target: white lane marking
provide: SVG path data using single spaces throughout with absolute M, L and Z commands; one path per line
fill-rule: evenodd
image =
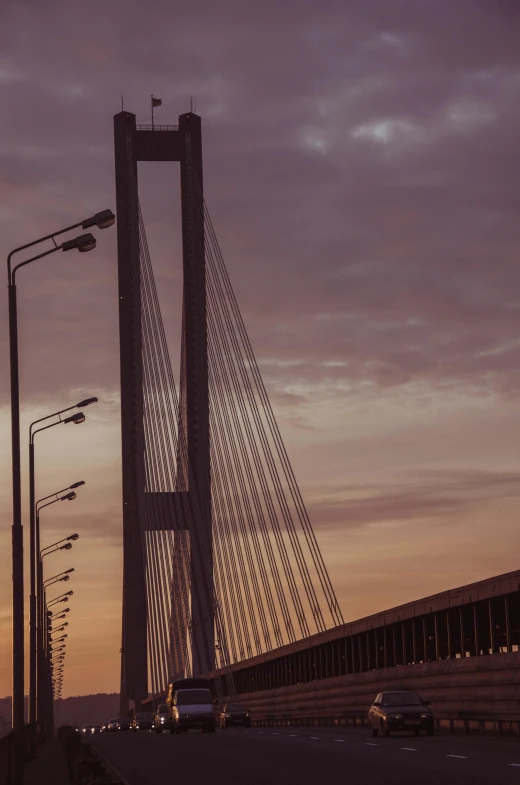
M 366 742 L 365 745 L 368 746 L 378 746 L 377 743 L 372 743 Z
M 297 737 L 297 734 L 290 734 L 290 737 Z
M 467 759 L 468 756 L 464 756 L 451 754 L 449 754 L 445 757 L 448 757 L 460 759 Z
M 516 763 L 511 763 L 507 765 L 510 765 L 508 766 L 516 767 L 520 767 L 520 764 Z
M 409 751 L 417 751 L 417 749 L 415 748 L 410 748 L 404 747 L 406 748 L 401 748 L 402 750 Z
M 338 739 L 334 740 L 336 742 L 343 743 L 346 741 L 343 739 Z
M 319 737 L 308 737 L 311 739 L 315 740 L 319 740 Z
M 272 735 L 279 735 L 279 733 L 277 732 L 272 732 Z
M 263 732 L 261 731 L 257 731 L 258 734 L 263 734 Z

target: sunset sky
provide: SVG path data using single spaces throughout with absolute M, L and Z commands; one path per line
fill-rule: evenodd
M 194 96 L 196 112 L 203 117 L 205 195 L 253 346 L 346 620 L 350 620 L 438 591 L 518 568 L 520 489 L 518 481 L 520 433 L 520 46 L 520 17 L 516 0 L 150 0 L 146 2 L 55 0 L 3 0 L 0 11 L 0 237 L 3 252 L 115 204 L 112 119 L 122 106 L 149 123 L 151 93 L 163 99 L 155 121 L 174 124 Z M 83 478 L 77 501 L 57 504 L 42 513 L 44 545 L 78 531 L 80 538 L 70 553 L 52 554 L 45 562 L 46 577 L 74 566 L 67 656 L 63 696 L 118 690 L 122 567 L 116 233 L 96 231 L 99 247 L 88 255 L 58 253 L 18 274 L 23 459 L 26 470 L 28 423 L 92 394 L 100 398 L 82 426 L 60 426 L 37 437 L 37 499 Z M 180 303 L 179 166 L 139 165 L 143 211 L 174 365 L 178 367 Z M 0 554 L 0 697 L 11 691 L 11 488 L 7 297 L 1 298 L 0 503 L 3 536 Z

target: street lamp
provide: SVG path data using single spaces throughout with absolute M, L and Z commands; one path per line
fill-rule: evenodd
M 66 424 L 70 423 L 79 424 L 85 421 L 85 416 L 82 412 L 78 412 L 69 417 L 61 419 L 63 414 L 75 408 L 82 408 L 97 402 L 97 397 L 92 397 L 38 419 L 29 425 L 29 473 L 30 545 L 30 642 L 29 646 L 30 660 L 29 674 L 30 678 L 29 701 L 29 719 L 30 723 L 36 722 L 37 645 L 37 596 L 38 568 L 36 564 L 37 553 L 39 552 L 39 530 L 36 526 L 35 481 L 35 438 L 36 434 L 60 424 Z M 56 421 L 35 429 L 39 424 L 56 417 L 60 418 Z
M 12 574 L 13 586 L 12 597 L 13 619 L 13 662 L 12 727 L 15 732 L 21 733 L 24 723 L 24 598 L 23 575 L 23 530 L 21 512 L 20 412 L 17 306 L 16 273 L 18 269 L 55 252 L 61 247 L 63 251 L 75 248 L 80 251 L 92 250 L 95 246 L 95 238 L 89 232 L 59 246 L 56 242 L 55 237 L 80 226 L 84 229 L 96 226 L 102 229 L 113 225 L 115 217 L 110 210 L 105 210 L 88 219 L 11 250 L 7 259 L 9 321 L 10 371 L 11 407 L 12 459 L 13 516 L 12 533 Z M 20 263 L 11 269 L 12 256 L 47 240 L 53 240 L 54 247 Z M 23 763 L 20 756 L 21 745 L 17 755 L 15 778 L 16 783 L 20 783 L 23 776 Z
M 85 481 L 77 481 L 66 488 L 42 498 L 38 500 L 34 506 L 36 515 L 35 536 L 35 542 L 36 554 L 38 555 L 40 551 L 40 513 L 44 508 L 60 501 L 73 501 L 76 497 L 75 489 L 85 484 Z M 37 562 L 37 572 L 36 576 L 37 588 L 37 651 L 43 653 L 44 600 L 43 597 L 43 579 L 42 560 L 40 557 Z M 43 680 L 43 670 L 44 664 L 40 657 L 37 655 L 37 679 Z M 95 402 L 97 398 L 90 398 L 79 402 L 76 406 L 83 407 Z M 41 723 L 43 720 L 41 714 L 37 710 L 37 718 Z M 33 490 L 34 482 L 34 477 L 31 478 L 31 487 Z M 63 412 L 58 412 L 51 416 L 60 416 Z M 42 699 L 38 688 L 38 700 Z
M 66 618 L 65 613 L 70 612 L 69 608 L 64 609 L 64 610 L 54 614 L 53 615 L 51 611 L 48 611 L 48 617 L 49 615 L 48 622 L 58 619 L 65 618 Z
M 58 597 L 48 603 L 47 606 L 49 608 L 53 605 L 59 602 L 67 602 L 69 597 L 73 595 L 75 593 L 71 590 L 59 596 Z

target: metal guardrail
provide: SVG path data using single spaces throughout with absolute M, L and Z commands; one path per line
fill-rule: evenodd
M 110 779 L 111 785 L 130 785 L 129 781 L 111 764 L 107 760 L 93 744 L 84 745 L 88 748 L 91 755 L 102 765 Z
M 472 732 L 486 733 L 490 732 L 502 735 L 513 735 L 520 736 L 520 719 L 502 719 L 491 713 L 473 712 L 459 712 L 457 716 L 445 717 L 435 717 L 436 731 L 447 730 L 452 733 L 462 731 L 468 734 Z M 270 716 L 252 721 L 252 727 L 363 727 L 368 725 L 367 712 L 346 712 L 334 717 L 292 717 L 287 715 L 279 717 Z

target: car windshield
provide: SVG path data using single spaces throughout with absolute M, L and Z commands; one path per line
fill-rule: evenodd
M 136 716 L 136 720 L 141 721 L 148 720 L 152 720 L 154 716 L 150 713 L 138 713 Z
M 157 712 L 158 714 L 167 713 L 168 709 L 166 704 L 163 704 L 158 707 Z
M 245 712 L 246 710 L 243 704 L 228 704 L 226 708 L 227 712 Z
M 191 689 L 189 690 L 182 690 L 177 693 L 177 705 L 208 704 L 212 702 L 210 690 L 204 689 Z
M 383 705 L 388 706 L 418 706 L 422 705 L 422 701 L 416 693 L 410 692 L 397 692 L 393 693 L 387 693 L 383 694 Z

